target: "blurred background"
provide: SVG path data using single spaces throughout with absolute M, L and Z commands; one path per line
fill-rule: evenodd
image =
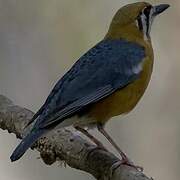
M 71 66 L 81 55 L 103 38 L 107 30 L 113 15 L 121 6 L 136 1 L 124 0 L 77 0 L 73 1 L 65 0 L 0 0 L 0 94 L 5 95 L 14 101 L 14 103 L 29 109 L 35 111 L 39 108 L 55 83 Z M 180 133 L 180 84 L 178 79 L 180 79 L 180 55 L 179 51 L 180 35 L 180 1 L 157 0 L 148 2 L 153 3 L 170 3 L 172 7 L 155 20 L 152 30 L 152 38 L 155 54 L 155 62 L 154 71 L 150 85 L 143 98 L 133 112 L 122 118 L 115 118 L 107 124 L 106 128 L 115 140 L 126 153 L 139 165 L 143 166 L 147 175 L 151 176 L 157 180 L 175 180 L 180 178 L 180 143 L 179 139 Z M 30 150 L 26 154 L 19 162 L 11 163 L 8 158 L 19 141 L 15 136 L 4 131 L 0 130 L 0 179 L 7 180 L 47 180 L 51 179 L 55 180 L 72 179 L 76 180 L 93 179 L 90 175 L 74 169 L 61 167 L 57 164 L 50 166 L 45 165 L 41 160 L 37 159 L 39 156 L 38 152 Z M 111 148 L 104 138 L 100 137 L 104 143 Z

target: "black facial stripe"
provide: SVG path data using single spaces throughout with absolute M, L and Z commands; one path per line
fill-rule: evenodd
M 141 31 L 143 30 L 143 25 L 142 20 L 140 15 L 137 20 L 138 22 L 138 26 Z
M 152 6 L 148 6 L 146 7 L 142 10 L 137 18 L 137 24 L 140 31 L 143 31 L 143 34 L 147 35 L 145 36 L 148 37 L 150 36 L 149 32 L 150 34 L 150 28 L 152 19 L 151 15 L 152 17 L 151 12 L 153 7 Z
M 149 6 L 147 7 L 143 10 L 143 14 L 144 14 L 146 18 L 146 22 L 147 30 L 148 31 L 150 27 L 149 28 L 150 24 L 150 15 L 152 7 L 153 6 Z
M 150 17 L 148 16 L 146 16 L 147 20 L 146 18 L 147 31 L 148 34 L 148 31 L 150 27 L 149 28 L 150 24 Z
M 147 17 L 149 17 L 152 7 L 153 6 L 148 6 L 143 10 L 143 14 Z

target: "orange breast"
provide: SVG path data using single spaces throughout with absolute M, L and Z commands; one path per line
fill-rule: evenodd
M 143 65 L 143 70 L 140 76 L 140 78 L 127 86 L 126 87 L 119 90 L 114 93 L 106 98 L 93 105 L 92 106 L 89 112 L 89 115 L 94 119 L 99 122 L 104 123 L 112 117 L 123 114 L 123 113 L 127 113 L 133 109 L 140 99 L 144 93 L 146 89 L 150 79 L 152 71 L 153 64 L 153 60 L 149 58 L 146 58 Z

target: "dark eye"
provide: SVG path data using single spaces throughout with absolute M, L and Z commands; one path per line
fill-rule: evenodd
M 150 17 L 149 16 L 152 6 L 147 6 L 143 11 L 143 12 L 146 17 Z

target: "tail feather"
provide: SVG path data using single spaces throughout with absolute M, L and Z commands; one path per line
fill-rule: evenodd
M 29 133 L 21 142 L 16 148 L 10 158 L 12 162 L 17 160 L 20 159 L 27 150 L 28 148 L 32 146 L 34 142 L 44 134 L 47 130 L 41 129 L 39 130 L 35 130 Z

